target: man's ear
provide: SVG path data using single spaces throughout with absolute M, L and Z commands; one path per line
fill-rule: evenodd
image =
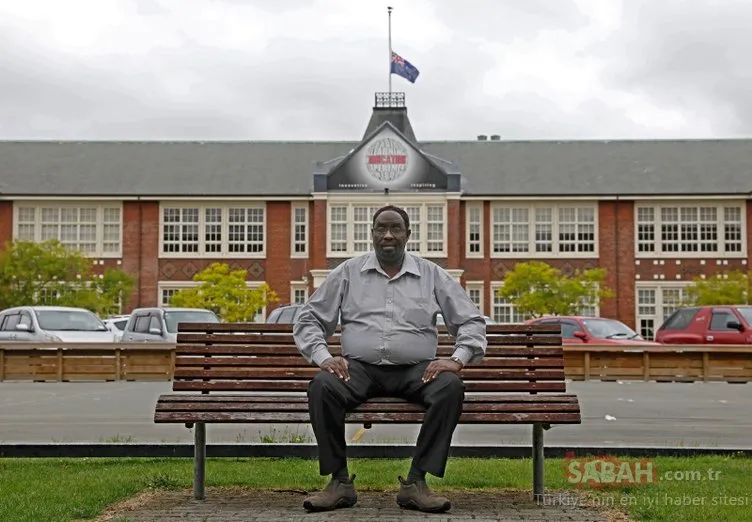
M 409 239 L 411 236 L 411 229 L 408 229 L 406 233 L 406 239 L 410 240 Z

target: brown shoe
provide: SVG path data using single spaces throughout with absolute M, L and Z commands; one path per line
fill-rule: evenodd
M 305 499 L 303 505 L 306 510 L 311 511 L 328 511 L 340 508 L 353 507 L 357 501 L 357 495 L 354 486 L 355 475 L 353 474 L 350 478 L 349 482 L 344 482 L 337 479 L 332 479 L 324 489 Z
M 446 498 L 437 495 L 431 492 L 424 480 L 418 480 L 414 482 L 408 483 L 401 477 L 398 477 L 401 484 L 400 490 L 397 496 L 397 503 L 401 508 L 410 509 L 433 513 L 441 513 L 451 509 L 451 502 Z

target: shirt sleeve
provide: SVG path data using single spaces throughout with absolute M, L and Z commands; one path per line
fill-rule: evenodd
M 338 323 L 342 298 L 347 285 L 345 262 L 333 270 L 302 307 L 293 325 L 293 335 L 297 348 L 306 361 L 320 366 L 323 362 L 332 357 L 328 349 L 327 338 L 333 335 Z
M 465 365 L 479 361 L 485 356 L 487 344 L 485 319 L 460 284 L 450 274 L 440 267 L 437 267 L 434 292 L 448 331 L 455 339 L 455 350 L 453 355 L 459 358 Z

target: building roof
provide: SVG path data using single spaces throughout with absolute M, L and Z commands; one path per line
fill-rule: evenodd
M 310 194 L 317 162 L 343 157 L 361 142 L 146 142 L 0 141 L 0 197 L 27 196 L 171 196 L 304 196 Z M 724 140 L 582 141 L 488 141 L 422 142 L 417 145 L 424 152 L 455 163 L 464 178 L 464 193 L 468 195 L 550 196 L 729 195 L 752 196 L 752 139 Z

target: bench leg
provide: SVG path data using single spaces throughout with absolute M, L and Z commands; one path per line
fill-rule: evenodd
M 194 479 L 193 484 L 194 494 L 194 498 L 198 500 L 203 500 L 205 496 L 205 475 L 206 453 L 206 427 L 204 422 L 196 422 L 194 434 Z
M 544 486 L 544 427 L 539 423 L 533 425 L 533 486 L 534 499 L 537 503 L 543 500 Z

